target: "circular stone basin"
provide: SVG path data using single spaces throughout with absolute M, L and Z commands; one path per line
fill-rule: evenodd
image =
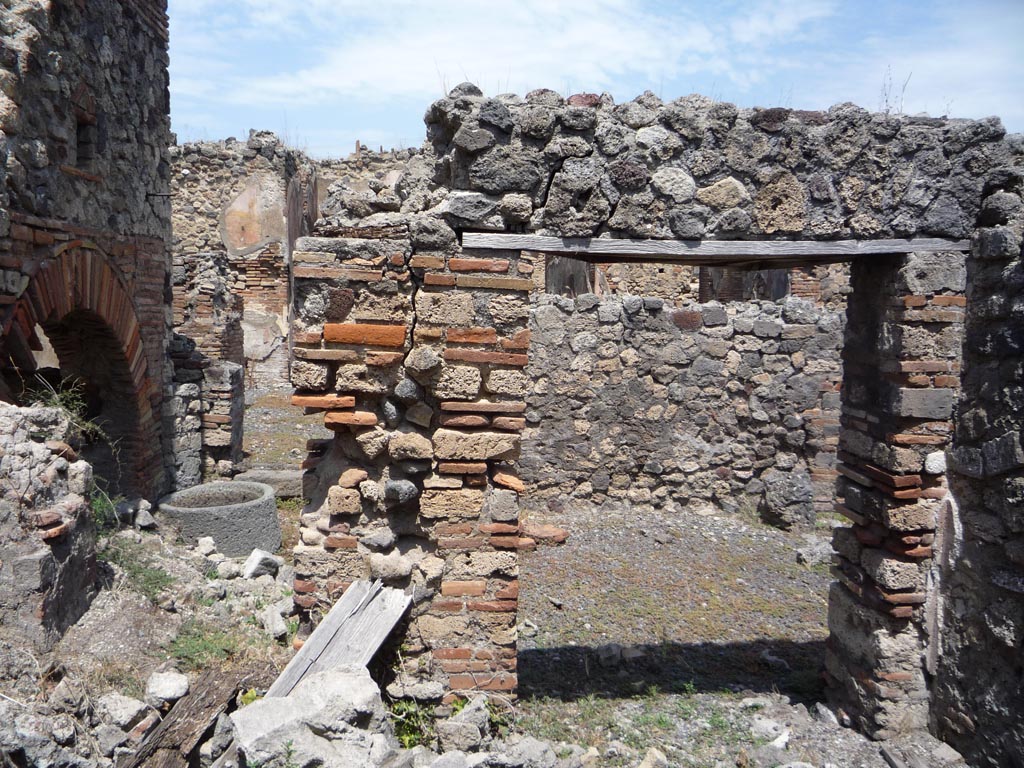
M 171 494 L 160 500 L 159 511 L 175 524 L 183 537 L 193 543 L 199 538 L 208 536 L 213 538 L 219 552 L 230 557 L 245 557 L 255 548 L 276 552 L 281 546 L 281 532 L 277 512 L 274 488 L 263 483 L 222 481 L 203 484 Z

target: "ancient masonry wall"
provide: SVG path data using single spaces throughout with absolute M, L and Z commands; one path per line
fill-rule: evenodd
M 585 295 L 574 300 L 542 295 L 530 318 L 531 348 L 525 388 L 528 393 L 522 468 L 527 505 L 545 504 L 554 508 L 583 498 L 598 503 L 613 499 L 661 507 L 667 512 L 694 512 L 707 507 L 761 514 L 785 525 L 812 523 L 817 512 L 831 512 L 834 501 L 835 457 L 839 423 L 840 352 L 845 315 L 796 298 L 781 302 L 668 306 L 659 299 L 634 297 L 601 300 Z
M 22 0 L 0 8 L 0 81 L 0 375 L 0 400 L 17 401 L 24 381 L 32 382 L 45 335 L 59 358 L 62 376 L 81 376 L 96 410 L 90 414 L 112 438 L 102 475 L 112 493 L 157 497 L 173 475 L 169 434 L 163 419 L 172 377 L 165 356 L 170 317 L 164 301 L 170 278 L 166 247 L 170 220 L 166 147 L 169 143 L 166 3 L 162 0 L 97 0 L 89 3 Z M 0 404 L 0 627 L 45 650 L 87 609 L 96 577 L 93 528 L 87 497 L 93 481 L 92 467 L 79 456 L 97 446 L 69 445 L 71 430 L 59 411 Z
M 247 141 L 202 142 L 171 147 L 173 210 L 173 298 L 175 330 L 195 341 L 198 350 L 212 358 L 244 365 L 250 386 L 277 384 L 287 372 L 290 250 L 296 236 L 307 233 L 317 210 L 314 167 L 301 153 L 287 149 L 273 133 L 252 131 Z
M 929 670 L 937 675 L 931 721 L 937 734 L 965 753 L 973 766 L 1012 765 L 1012 756 L 1024 755 L 1024 727 L 1021 703 L 1022 662 L 1021 649 L 1024 638 L 1024 447 L 1024 374 L 1024 172 L 1018 167 L 992 174 L 987 181 L 979 224 L 967 265 L 967 308 L 962 390 L 951 459 L 950 482 L 956 502 L 939 509 L 941 532 L 933 575 L 942 584 L 933 619 L 942 638 L 933 648 Z
M 868 733 L 883 738 L 928 725 L 929 677 L 925 661 L 926 648 L 937 641 L 928 622 L 931 566 L 940 511 L 949 494 L 944 451 L 952 437 L 952 416 L 959 388 L 964 309 L 964 255 L 956 252 L 884 258 L 854 263 L 844 354 L 844 379 L 838 493 L 842 498 L 836 509 L 853 523 L 833 532 L 835 582 L 830 593 L 826 670 L 835 698 Z
M 311 447 L 302 543 L 296 553 L 296 602 L 310 610 L 322 609 L 352 579 L 370 573 L 413 588 L 415 598 L 400 681 L 406 692 L 429 699 L 446 691 L 515 689 L 516 551 L 538 541 L 518 523 L 518 495 L 526 489 L 516 470 L 527 407 L 529 289 L 520 253 L 464 250 L 457 235 L 461 230 L 522 231 L 554 235 L 692 239 L 968 237 L 978 216 L 984 175 L 1012 159 L 998 120 L 950 121 L 868 113 L 846 104 L 823 113 L 742 109 L 693 96 L 665 104 L 649 93 L 623 105 L 585 93 L 566 100 L 551 91 L 489 99 L 465 84 L 427 110 L 428 150 L 411 161 L 395 184 L 358 199 L 339 195 L 314 236 L 297 244 L 293 381 L 297 405 L 322 409 L 337 438 Z M 944 446 L 958 387 L 955 342 L 963 312 L 962 284 L 926 285 L 922 263 L 956 273 L 963 258 L 956 253 L 898 258 L 866 258 L 854 268 L 842 409 L 840 464 L 853 532 L 837 535 L 837 581 L 832 593 L 830 674 L 835 697 L 868 731 L 881 734 L 921 723 L 925 656 L 927 590 L 912 580 L 929 566 L 934 526 L 927 512 L 944 492 L 944 471 L 931 455 Z M 895 718 L 896 701 L 909 705 L 907 719 Z
M 87 609 L 95 588 L 96 569 L 93 522 L 85 497 L 92 481 L 92 466 L 78 458 L 76 451 L 67 441 L 73 440 L 73 431 L 64 412 L 50 408 L 20 408 L 0 402 L 0 552 L 4 561 L 0 573 L 0 633 L 7 641 L 47 651 Z
M 0 179 L 4 197 L 0 201 L 0 327 L 2 331 L 0 368 L 31 380 L 40 326 L 59 351 L 94 346 L 104 352 L 111 371 L 89 370 L 89 359 L 67 360 L 69 371 L 89 377 L 108 403 L 125 404 L 126 422 L 119 425 L 117 413 L 104 411 L 112 433 L 120 433 L 125 492 L 156 496 L 169 482 L 161 457 L 171 454 L 163 423 L 163 405 L 171 374 L 164 355 L 169 320 L 163 303 L 168 274 L 165 241 L 169 233 L 166 150 L 169 140 L 165 3 L 160 0 L 103 0 L 87 3 L 55 3 L 27 0 L 4 7 L 5 55 L 0 65 L 6 86 L 0 98 Z M 7 400 L 13 396 L 7 385 L 1 386 Z

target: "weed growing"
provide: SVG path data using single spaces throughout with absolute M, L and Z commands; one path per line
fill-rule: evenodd
M 97 558 L 117 566 L 125 573 L 127 586 L 156 604 L 160 595 L 174 583 L 173 577 L 161 568 L 154 566 L 141 544 L 112 536 L 108 541 L 106 548 L 97 554 Z
M 416 746 L 431 746 L 436 739 L 433 710 L 430 706 L 411 699 L 395 699 L 387 702 L 389 713 L 392 721 L 396 736 L 404 748 L 409 749 Z
M 222 662 L 234 656 L 239 650 L 240 645 L 237 637 L 200 620 L 192 619 L 183 624 L 176 638 L 170 643 L 169 650 L 172 656 L 190 670 L 201 670 L 215 662 Z

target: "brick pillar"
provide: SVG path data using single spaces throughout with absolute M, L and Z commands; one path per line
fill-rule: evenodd
M 830 594 L 827 675 L 833 698 L 867 734 L 880 738 L 927 726 L 928 686 L 924 656 L 929 641 L 925 606 L 931 586 L 929 572 L 940 507 L 947 495 L 944 451 L 951 438 L 953 409 L 958 394 L 965 283 L 963 254 L 943 253 L 861 260 L 854 263 L 846 333 L 839 460 L 838 509 L 853 525 L 834 532 L 834 582 Z
M 300 543 L 296 550 L 295 602 L 310 612 L 325 611 L 353 579 L 371 577 L 408 590 L 415 598 L 398 676 L 388 690 L 393 695 L 435 699 L 470 690 L 514 692 L 516 685 L 516 619 L 518 588 L 518 551 L 537 544 L 520 526 L 518 493 L 523 490 L 517 469 L 525 406 L 531 264 L 520 270 L 518 252 L 480 258 L 461 252 L 453 231 L 437 219 L 412 219 L 408 226 L 345 228 L 344 237 L 300 237 L 294 255 L 296 328 L 291 373 L 296 405 L 321 411 L 336 437 L 310 445 Z

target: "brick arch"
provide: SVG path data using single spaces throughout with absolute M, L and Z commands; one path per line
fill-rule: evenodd
M 154 387 L 144 352 L 139 320 L 129 289 L 108 256 L 93 242 L 75 239 L 56 247 L 53 258 L 40 263 L 17 302 L 7 314 L 2 327 L 4 347 L 27 346 L 32 349 L 41 348 L 34 330 L 39 325 L 53 343 L 63 364 L 76 343 L 84 341 L 87 346 L 86 357 L 94 352 L 108 365 L 112 391 L 118 399 L 117 406 L 128 426 L 121 430 L 123 468 L 118 490 L 123 493 L 149 495 L 159 486 L 161 461 L 158 417 L 151 400 Z M 18 355 L 10 354 L 17 363 Z

